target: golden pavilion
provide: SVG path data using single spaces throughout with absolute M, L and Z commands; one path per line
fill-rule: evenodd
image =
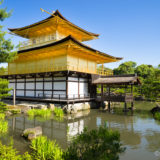
M 74 98 L 86 98 L 90 99 L 94 95 L 96 91 L 94 86 L 91 81 L 92 75 L 96 75 L 107 76 L 112 75 L 112 72 L 107 71 L 103 69 L 103 64 L 105 63 L 115 62 L 121 60 L 122 58 L 115 57 L 102 52 L 92 48 L 82 42 L 84 41 L 88 41 L 93 39 L 97 39 L 99 35 L 94 33 L 89 32 L 79 27 L 72 23 L 61 15 L 61 13 L 57 10 L 49 17 L 39 22 L 20 28 L 10 28 L 11 33 L 18 36 L 28 39 L 28 41 L 21 43 L 18 53 L 18 58 L 12 62 L 8 64 L 8 71 L 4 74 L 0 76 L 9 80 L 9 87 L 16 89 L 16 97 L 22 98 L 54 100 L 58 99 L 62 99 L 66 100 Z M 97 69 L 99 64 L 102 64 L 101 68 Z

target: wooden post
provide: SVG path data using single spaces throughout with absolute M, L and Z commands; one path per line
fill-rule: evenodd
M 13 89 L 13 103 L 14 107 L 16 103 L 16 91 L 17 90 Z
M 101 107 L 103 107 L 103 84 L 101 84 Z
M 131 94 L 133 97 L 133 85 L 131 83 Z M 131 105 L 131 110 L 133 111 L 134 104 L 132 100 Z
M 127 106 L 126 97 L 126 84 L 125 87 L 125 98 L 124 102 L 125 100 L 124 108 L 124 112 L 128 111 L 127 110 Z
M 111 106 L 110 101 L 110 87 L 109 85 L 108 92 L 109 92 L 108 95 L 109 96 L 108 107 L 109 113 L 110 111 L 110 104 Z

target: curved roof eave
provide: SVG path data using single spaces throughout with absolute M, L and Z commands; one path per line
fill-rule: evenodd
M 94 34 L 96 33 L 89 32 L 76 25 L 69 21 L 64 17 L 62 15 L 58 10 L 56 10 L 53 15 L 52 15 L 45 19 L 30 25 L 19 28 L 9 28 L 7 29 L 11 31 L 11 32 L 24 30 L 25 29 L 29 29 L 27 28 L 33 27 L 40 24 L 44 23 L 50 19 L 55 16 L 59 16 L 60 18 L 64 20 L 71 25 L 80 30 L 81 30 L 81 31 L 93 36 L 97 37 L 100 35 L 98 34 Z
M 22 50 L 18 51 L 19 54 L 25 52 L 36 50 L 43 48 L 49 47 L 52 46 L 65 42 L 69 40 L 73 40 L 72 41 L 80 46 L 92 51 L 103 56 L 108 57 L 114 59 L 116 60 L 114 61 L 118 61 L 124 59 L 120 57 L 115 57 L 105 53 L 101 52 L 86 45 L 76 40 L 73 36 L 70 35 L 58 41 L 51 43 L 45 45 L 32 48 Z

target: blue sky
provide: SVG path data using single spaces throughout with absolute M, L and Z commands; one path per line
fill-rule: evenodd
M 135 61 L 138 65 L 143 64 L 150 64 L 156 67 L 160 62 L 160 0 L 4 0 L 2 7 L 7 7 L 10 11 L 12 8 L 13 12 L 11 17 L 6 20 L 2 23 L 6 27 L 3 29 L 20 27 L 28 25 L 48 17 L 47 13 L 43 13 L 39 10 L 42 8 L 50 12 L 55 11 L 57 8 L 62 14 L 62 15 L 75 24 L 91 32 L 100 34 L 99 39 L 86 42 L 84 42 L 94 48 L 114 56 L 121 57 L 125 58 L 121 62 L 109 63 L 105 66 L 112 68 L 117 67 L 121 63 L 125 61 Z M 14 44 L 16 44 L 24 39 L 12 36 Z M 6 36 L 9 37 L 10 35 Z

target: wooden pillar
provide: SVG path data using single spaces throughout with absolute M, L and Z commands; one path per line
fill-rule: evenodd
M 15 107 L 16 101 L 16 89 L 13 89 L 13 104 Z
M 126 112 L 127 111 L 127 107 L 126 96 L 126 84 L 125 87 L 125 93 L 124 102 L 125 100 L 124 105 L 124 111 Z
M 133 97 L 133 85 L 131 83 L 131 94 Z M 131 105 L 131 109 L 133 112 L 134 103 L 132 100 Z
M 103 93 L 104 95 L 103 90 L 103 84 L 101 84 L 101 107 L 103 107 Z
M 110 113 L 110 108 L 111 104 L 110 99 L 110 87 L 109 85 L 108 92 L 109 99 L 108 104 L 108 110 Z
M 68 72 L 66 75 L 66 94 L 67 104 L 68 106 Z

